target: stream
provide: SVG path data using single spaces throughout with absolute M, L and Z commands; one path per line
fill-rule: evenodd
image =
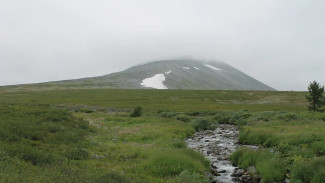
M 212 174 L 213 172 L 213 183 L 229 183 L 244 182 L 243 179 L 248 173 L 243 170 L 233 166 L 232 162 L 229 160 L 229 156 L 238 148 L 238 136 L 239 130 L 237 126 L 233 125 L 220 124 L 218 128 L 214 130 L 208 130 L 195 133 L 192 137 L 187 139 L 186 142 L 188 147 L 202 153 L 209 161 L 210 159 Z M 248 148 L 252 148 L 254 149 L 258 147 L 255 147 L 252 146 Z M 251 182 L 250 180 L 246 182 Z

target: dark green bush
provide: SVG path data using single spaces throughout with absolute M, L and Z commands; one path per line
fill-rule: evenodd
M 93 113 L 94 111 L 94 110 L 86 108 L 83 108 L 79 110 L 80 112 L 87 113 Z
M 246 120 L 252 115 L 248 112 L 243 111 L 239 111 L 237 112 L 219 112 L 214 116 L 214 120 L 215 120 L 220 124 L 228 124 L 243 125 L 247 123 Z
M 229 116 L 227 112 L 219 112 L 221 113 L 217 113 L 214 118 L 214 120 L 215 120 L 220 124 L 228 124 L 231 122 L 229 121 L 231 117 Z
M 194 123 L 194 127 L 196 131 L 209 130 L 213 130 L 217 128 L 218 126 L 219 125 L 215 122 L 207 119 L 201 118 L 197 118 L 199 119 L 196 119 Z
M 181 115 L 176 116 L 176 119 L 180 121 L 186 122 L 190 122 L 191 118 L 185 115 L 181 114 Z
M 88 151 L 86 149 L 80 148 L 74 148 L 70 150 L 69 149 L 66 153 L 66 157 L 69 159 L 74 160 L 84 160 L 89 159 L 90 155 Z
M 142 115 L 142 107 L 140 106 L 136 106 L 132 112 L 131 112 L 130 116 L 133 117 L 138 117 Z

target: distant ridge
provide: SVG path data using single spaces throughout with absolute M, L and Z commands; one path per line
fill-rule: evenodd
M 226 63 L 213 61 L 208 62 L 199 60 L 163 60 L 161 61 L 157 61 L 135 66 L 120 72 L 110 74 L 102 76 L 87 78 L 35 84 L 33 86 L 56 88 L 108 88 L 131 89 L 173 89 L 196 90 L 274 90 L 274 89 L 251 77 Z

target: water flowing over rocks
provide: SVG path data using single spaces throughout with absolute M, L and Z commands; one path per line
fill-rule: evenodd
M 235 167 L 229 159 L 229 156 L 239 147 L 238 140 L 238 136 L 239 130 L 237 126 L 233 125 L 220 124 L 218 128 L 214 130 L 208 130 L 195 133 L 192 137 L 187 139 L 186 142 L 188 147 L 202 153 L 211 163 L 211 171 L 213 175 L 213 183 L 219 183 L 242 182 L 259 182 L 261 177 L 251 177 L 250 174 L 251 172 Z M 253 146 L 248 148 L 254 149 L 258 147 Z M 251 171 L 255 170 L 252 166 Z

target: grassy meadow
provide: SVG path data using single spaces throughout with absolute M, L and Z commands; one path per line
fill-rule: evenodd
M 239 149 L 231 157 L 233 162 L 244 168 L 255 166 L 258 174 L 262 176 L 263 182 L 279 182 L 289 177 L 292 182 L 325 182 L 325 114 L 308 112 L 307 105 L 304 92 L 229 91 L 196 91 L 174 90 L 128 90 L 106 89 L 85 89 L 29 91 L 21 91 L 9 88 L 0 88 L 0 182 L 107 182 L 111 183 L 136 182 L 154 182 L 183 183 L 210 182 L 205 172 L 209 172 L 209 162 L 200 154 L 187 148 L 184 140 L 197 130 L 214 129 L 221 123 L 237 124 L 241 128 L 239 140 L 244 144 L 252 144 L 260 146 L 260 150 Z M 139 117 L 130 117 L 130 113 L 137 106 L 141 106 L 143 114 Z

